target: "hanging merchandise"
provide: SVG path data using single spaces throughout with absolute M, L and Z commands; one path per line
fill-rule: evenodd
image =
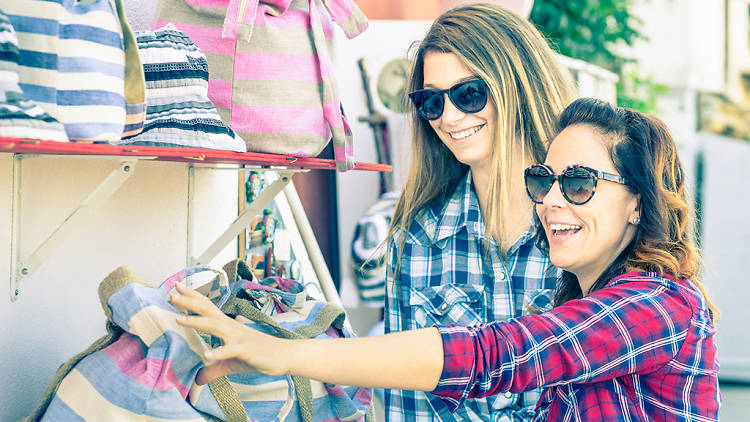
M 348 170 L 354 167 L 352 135 L 341 105 L 327 43 L 333 37 L 333 22 L 337 23 L 351 39 L 367 27 L 366 19 L 353 0 L 193 0 L 160 0 L 157 10 L 156 26 L 172 22 L 189 36 L 202 49 L 208 53 L 210 72 L 209 96 L 217 106 L 222 118 L 244 138 L 250 151 L 293 155 L 303 157 L 318 155 L 332 138 L 337 170 Z
M 143 71 L 133 35 L 125 17 L 121 0 L 93 0 L 85 1 L 53 0 L 3 0 L 2 7 L 17 33 L 19 44 L 19 84 L 25 95 L 63 124 L 70 140 L 89 142 L 115 142 L 123 136 L 137 133 L 141 128 L 145 113 L 145 91 Z
M 361 302 L 366 306 L 380 308 L 384 307 L 385 293 L 386 258 L 386 248 L 384 243 L 387 238 L 388 231 L 398 196 L 398 192 L 389 192 L 382 195 L 376 203 L 371 206 L 357 222 L 352 244 L 352 257 L 355 282 L 358 288 Z
M 245 184 L 246 196 L 246 202 L 250 203 L 254 201 L 262 191 L 265 185 L 265 181 L 263 177 L 256 171 L 250 171 L 247 180 Z
M 372 419 L 370 390 L 326 384 L 295 376 L 272 377 L 260 374 L 238 374 L 222 377 L 204 386 L 194 384 L 198 371 L 207 364 L 201 359 L 209 344 L 213 347 L 220 345 L 219 338 L 199 335 L 196 330 L 177 325 L 176 318 L 180 313 L 167 299 L 177 282 L 199 272 L 212 271 L 219 275 L 199 289 L 226 313 L 261 331 L 283 338 L 314 338 L 353 337 L 352 333 L 343 328 L 345 316 L 343 309 L 309 298 L 302 285 L 291 280 L 272 278 L 257 282 L 244 261 L 234 260 L 220 270 L 203 267 L 191 267 L 170 277 L 157 288 L 126 267 L 120 267 L 105 278 L 99 287 L 99 294 L 107 320 L 107 335 L 59 368 L 40 406 L 24 421 L 67 420 L 95 421 L 108 420 L 155 420 L 185 421 L 216 420 L 233 422 L 287 420 L 310 422 Z
M 68 142 L 63 126 L 32 101 L 25 96 L 18 84 L 19 80 L 18 75 L 19 70 L 18 61 L 19 54 L 17 37 L 6 15 L 0 9 L 0 137 L 17 138 L 24 138 Z
M 278 220 L 274 215 L 272 209 L 265 209 L 263 215 L 262 223 L 263 239 L 263 244 L 272 244 L 274 240 L 277 226 Z
M 121 140 L 117 144 L 219 149 L 240 152 L 246 152 L 245 142 L 223 123 L 214 105 L 207 97 L 209 73 L 204 53 L 184 34 L 170 24 L 155 31 L 137 32 L 138 49 L 142 60 L 146 78 L 147 96 L 147 112 L 143 132 L 137 136 Z

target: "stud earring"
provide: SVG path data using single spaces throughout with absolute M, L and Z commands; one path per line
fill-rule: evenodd
M 640 223 L 640 218 L 636 217 L 635 217 L 632 222 L 632 224 L 637 225 Z

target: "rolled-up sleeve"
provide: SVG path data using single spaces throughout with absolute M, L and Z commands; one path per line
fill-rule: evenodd
M 466 398 L 497 394 L 505 391 L 520 392 L 535 388 L 575 382 L 593 382 L 629 374 L 650 372 L 674 359 L 682 346 L 692 314 L 692 309 L 683 296 L 674 289 L 648 282 L 631 282 L 606 288 L 579 300 L 571 301 L 547 313 L 470 327 L 451 325 L 437 325 L 443 339 L 444 365 L 440 380 L 432 393 L 443 398 L 450 409 L 457 409 Z

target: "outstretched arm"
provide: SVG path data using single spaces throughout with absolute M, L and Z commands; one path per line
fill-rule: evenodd
M 203 384 L 224 375 L 235 373 L 259 372 L 271 375 L 292 374 L 331 383 L 367 387 L 430 391 L 434 389 L 442 372 L 443 364 L 443 346 L 441 337 L 436 327 L 388 334 L 383 336 L 346 339 L 315 339 L 293 340 L 281 339 L 262 333 L 226 316 L 208 298 L 179 283 L 176 288 L 179 294 L 171 297 L 173 305 L 187 309 L 198 316 L 178 317 L 178 324 L 203 330 L 221 339 L 223 345 L 205 353 L 205 359 L 214 362 L 202 369 L 197 378 L 198 383 Z

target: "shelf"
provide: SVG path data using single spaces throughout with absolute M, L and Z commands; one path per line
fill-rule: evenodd
M 281 167 L 292 169 L 323 169 L 332 170 L 336 169 L 335 161 L 328 159 L 297 157 L 292 156 L 251 152 L 239 153 L 231 151 L 194 148 L 115 145 L 92 143 L 60 142 L 0 137 L 0 153 L 13 153 L 46 155 L 107 156 L 189 163 L 222 164 L 248 165 Z M 356 163 L 353 170 L 390 172 L 392 168 L 388 165 L 369 163 Z
M 188 265 L 205 264 L 209 262 L 246 227 L 249 221 L 289 185 L 294 174 L 314 169 L 336 170 L 335 160 L 305 158 L 263 153 L 238 153 L 230 151 L 206 149 L 135 146 L 121 146 L 105 144 L 58 142 L 0 137 L 0 153 L 13 154 L 12 175 L 13 183 L 11 215 L 11 254 L 10 299 L 15 302 L 19 294 L 21 280 L 30 276 L 61 246 L 69 235 L 86 223 L 92 212 L 118 190 L 123 183 L 132 176 L 139 160 L 176 162 L 188 164 L 188 204 L 187 253 Z M 28 257 L 20 257 L 22 200 L 22 164 L 24 160 L 46 155 L 111 159 L 117 162 L 114 167 L 99 183 Z M 210 245 L 198 258 L 193 256 L 192 245 L 193 231 L 191 218 L 194 199 L 194 181 L 196 167 L 212 169 L 212 164 L 225 164 L 238 165 L 237 170 L 243 171 L 246 166 L 258 166 L 260 171 L 271 170 L 278 173 L 278 178 L 261 193 Z M 391 172 L 391 166 L 370 163 L 356 163 L 354 170 Z

